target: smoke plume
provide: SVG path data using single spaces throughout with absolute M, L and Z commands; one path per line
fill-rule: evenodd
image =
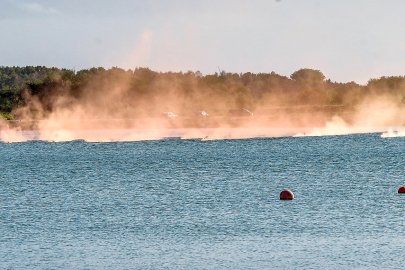
M 207 140 L 286 136 L 320 136 L 378 132 L 384 132 L 383 137 L 399 136 L 403 132 L 395 132 L 405 125 L 404 88 L 393 94 L 371 84 L 365 88 L 354 83 L 340 84 L 326 81 L 322 74 L 310 70 L 298 71 L 289 78 L 274 74 L 231 74 L 225 73 L 203 76 L 198 73 L 158 73 L 143 69 L 125 71 L 116 68 L 107 71 L 95 72 L 75 86 L 71 82 L 55 75 L 51 84 L 44 86 L 38 94 L 27 88 L 23 95 L 25 101 L 24 105 L 14 109 L 15 121 L 0 120 L 0 139 L 5 142 L 18 142 L 30 140 L 59 141 L 82 140 L 94 142 L 154 140 L 170 137 Z

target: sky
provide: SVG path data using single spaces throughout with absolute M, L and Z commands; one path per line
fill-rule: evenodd
M 138 67 L 148 67 L 157 71 L 201 71 L 204 75 L 220 71 L 233 72 L 274 72 L 288 76 L 300 68 L 311 68 L 320 70 L 333 81 L 366 83 L 369 79 L 384 76 L 405 75 L 405 33 L 403 29 L 405 22 L 405 1 L 399 0 L 241 0 L 143 0 L 0 0 L 0 66 L 44 65 L 79 70 L 85 68 L 101 66 L 108 68 L 114 66 L 130 69 Z

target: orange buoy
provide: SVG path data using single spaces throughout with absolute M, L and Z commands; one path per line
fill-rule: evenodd
M 398 193 L 405 193 L 405 186 L 401 186 L 400 188 L 399 186 Z
M 293 200 L 294 198 L 294 194 L 291 190 L 287 189 L 283 189 L 285 190 L 281 191 L 280 196 L 280 200 Z

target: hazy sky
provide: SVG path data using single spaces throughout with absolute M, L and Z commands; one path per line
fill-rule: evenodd
M 405 75 L 405 1 L 399 0 L 240 0 L 158 0 L 0 0 L 0 64 L 9 66 L 40 65 L 63 67 L 76 70 L 95 66 L 133 68 L 140 66 L 160 71 L 199 70 L 204 73 L 213 73 L 219 69 L 231 72 L 276 72 L 287 76 L 301 67 L 320 69 L 327 77 L 335 81 L 354 81 L 364 83 L 370 78 L 385 75 Z

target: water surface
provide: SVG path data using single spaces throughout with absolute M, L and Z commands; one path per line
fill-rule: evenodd
M 397 195 L 397 188 L 405 183 L 405 138 L 382 139 L 377 135 L 352 135 L 346 136 L 207 141 L 171 139 L 156 141 L 117 143 L 89 143 L 78 141 L 60 143 L 32 142 L 8 144 L 0 143 L 0 269 L 275 269 L 401 269 L 405 252 L 404 224 L 405 196 Z M 297 198 L 292 201 L 278 201 L 279 192 L 286 187 L 293 189 Z

